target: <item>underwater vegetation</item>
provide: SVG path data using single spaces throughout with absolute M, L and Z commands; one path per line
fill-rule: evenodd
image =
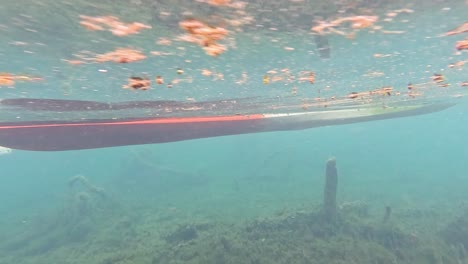
M 142 214 L 138 209 L 121 206 L 111 194 L 110 190 L 93 185 L 86 176 L 78 175 L 69 179 L 69 194 L 63 208 L 46 219 L 42 219 L 10 241 L 0 243 L 0 263 L 50 263 L 54 259 L 63 259 L 65 263 L 128 264 L 163 264 L 189 263 L 226 264 L 230 263 L 265 264 L 275 263 L 380 264 L 452 264 L 468 263 L 466 251 L 468 244 L 468 210 L 431 235 L 413 232 L 408 226 L 403 214 L 399 214 L 389 206 L 383 207 L 379 214 L 370 214 L 369 202 L 359 201 L 337 203 L 339 175 L 334 158 L 326 163 L 323 203 L 313 209 L 282 212 L 265 217 L 230 224 L 212 221 L 201 221 L 191 217 L 181 221 L 171 217 L 159 217 Z M 408 214 L 412 217 L 424 217 L 423 213 L 417 210 Z
M 211 226 L 200 229 L 195 225 L 178 227 L 166 240 L 172 246 L 153 258 L 152 263 L 250 263 L 254 264 L 271 263 L 383 263 L 466 263 L 467 259 L 464 249 L 466 244 L 453 247 L 444 243 L 442 239 L 434 238 L 427 240 L 403 229 L 397 219 L 392 219 L 392 209 L 387 205 L 381 218 L 372 218 L 368 212 L 368 205 L 363 202 L 350 202 L 337 207 L 336 194 L 338 179 L 336 162 L 333 158 L 327 162 L 323 205 L 312 212 L 301 211 L 286 215 L 256 220 L 233 227 Z M 466 243 L 467 232 L 457 237 Z M 453 231 L 457 233 L 458 227 L 454 227 Z M 452 237 L 451 233 L 446 237 Z
M 440 232 L 442 236 L 446 242 L 458 248 L 465 255 L 467 255 L 466 250 L 468 247 L 468 211 L 464 210 L 466 211 L 460 216 L 452 222 L 447 225 L 445 229 Z

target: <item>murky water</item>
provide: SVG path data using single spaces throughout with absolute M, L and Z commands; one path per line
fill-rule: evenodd
M 161 263 L 468 263 L 467 207 L 466 136 L 467 43 L 466 1 L 253 1 L 220 0 L 178 1 L 18 1 L 1 3 L 0 15 L 0 202 L 0 263 L 93 263 L 98 264 Z M 336 158 L 337 173 L 325 167 L 330 158 Z

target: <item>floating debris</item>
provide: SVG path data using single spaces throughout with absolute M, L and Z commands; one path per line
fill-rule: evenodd
M 359 97 L 361 94 L 357 92 L 351 92 L 347 97 L 351 99 L 355 99 Z
M 81 20 L 80 24 L 87 29 L 93 31 L 98 31 L 109 30 L 113 34 L 117 36 L 125 36 L 134 34 L 138 34 L 143 29 L 150 29 L 151 26 L 136 22 L 130 23 L 125 23 L 121 21 L 115 16 L 99 16 L 95 17 L 80 15 Z
M 155 80 L 157 84 L 163 84 L 164 82 L 164 80 L 162 76 L 157 76 Z
M 213 56 L 217 56 L 221 54 L 226 51 L 226 47 L 223 45 L 218 43 L 218 41 L 225 39 L 228 34 L 228 30 L 224 28 L 216 26 L 212 26 L 195 19 L 187 19 L 180 22 L 179 26 L 187 32 L 188 34 L 180 36 L 179 40 L 197 44 L 203 48 L 208 55 Z
M 40 77 L 35 77 L 24 75 L 17 75 L 10 73 L 0 73 L 0 86 L 13 86 L 16 82 L 17 81 L 40 81 L 44 79 Z
M 449 64 L 449 66 L 447 67 L 452 68 L 461 68 L 465 65 L 464 64 L 468 62 L 468 60 L 461 60 L 463 61 L 459 61 Z
M 318 25 L 311 28 L 312 31 L 316 33 L 321 35 L 325 34 L 329 34 L 331 33 L 345 36 L 349 38 L 354 38 L 356 31 L 373 26 L 378 20 L 378 16 L 351 16 L 349 17 L 345 17 L 336 19 L 329 22 L 327 21 L 317 21 Z M 351 32 L 347 32 L 337 29 L 338 27 L 342 27 L 342 24 L 349 25 Z
M 228 6 L 231 2 L 231 0 L 206 0 L 206 3 L 211 5 L 218 6 Z
M 445 36 L 447 36 L 459 34 L 468 32 L 468 22 L 465 22 L 465 23 L 461 25 L 456 28 L 451 30 L 446 33 L 445 32 Z
M 445 78 L 442 74 L 435 73 L 432 77 L 432 80 L 437 83 L 441 83 L 444 82 Z
M 151 85 L 150 81 L 148 77 L 141 77 L 133 76 L 128 79 L 128 84 L 123 86 L 124 89 L 142 90 L 146 90 L 150 89 L 150 85 Z
M 448 87 L 450 84 L 445 83 L 445 79 L 444 75 L 436 73 L 432 76 L 432 80 L 440 87 Z
M 383 95 L 390 96 L 392 93 L 393 89 L 394 88 L 389 86 L 387 87 L 382 87 L 382 88 L 370 91 L 370 95 Z
M 308 77 L 309 77 L 308 79 L 309 83 L 314 84 L 315 82 L 315 74 L 314 72 L 310 72 Z
M 459 50 L 459 51 L 468 49 L 468 39 L 464 39 L 466 40 L 457 41 L 455 45 L 456 49 Z
M 146 58 L 146 57 L 141 51 L 133 49 L 127 48 L 118 48 L 114 51 L 103 54 L 97 55 L 95 59 L 96 62 L 101 62 L 99 63 L 107 62 L 124 63 L 128 63 L 142 60 Z

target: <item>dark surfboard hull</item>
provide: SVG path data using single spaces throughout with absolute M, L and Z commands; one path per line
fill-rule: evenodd
M 202 138 L 261 132 L 295 130 L 305 129 L 323 126 L 339 125 L 353 123 L 425 114 L 442 110 L 452 106 L 448 104 L 437 104 L 433 105 L 382 109 L 375 108 L 351 109 L 310 112 L 263 114 L 210 116 L 159 118 L 152 119 L 100 120 L 90 120 L 75 122 L 65 122 L 57 121 L 0 123 L 0 145 L 8 148 L 39 151 L 57 151 L 100 148 L 131 145 L 163 143 Z

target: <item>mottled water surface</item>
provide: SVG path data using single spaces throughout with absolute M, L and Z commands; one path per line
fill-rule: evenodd
M 468 3 L 464 1 L 304 1 L 168 0 L 103 1 L 3 0 L 0 7 L 0 127 L 24 121 L 57 122 L 103 119 L 166 117 L 248 113 L 319 112 L 367 107 L 384 110 L 401 105 L 454 105 L 445 110 L 423 115 L 294 131 L 247 134 L 166 143 L 54 152 L 18 150 L 0 147 L 0 264 L 83 263 L 98 264 L 253 263 L 459 264 L 468 262 L 468 175 L 466 170 L 468 125 L 467 84 L 467 25 Z M 234 98 L 247 98 L 249 110 L 231 102 Z M 326 166 L 334 157 L 338 173 Z M 224 101 L 206 108 L 204 101 Z

